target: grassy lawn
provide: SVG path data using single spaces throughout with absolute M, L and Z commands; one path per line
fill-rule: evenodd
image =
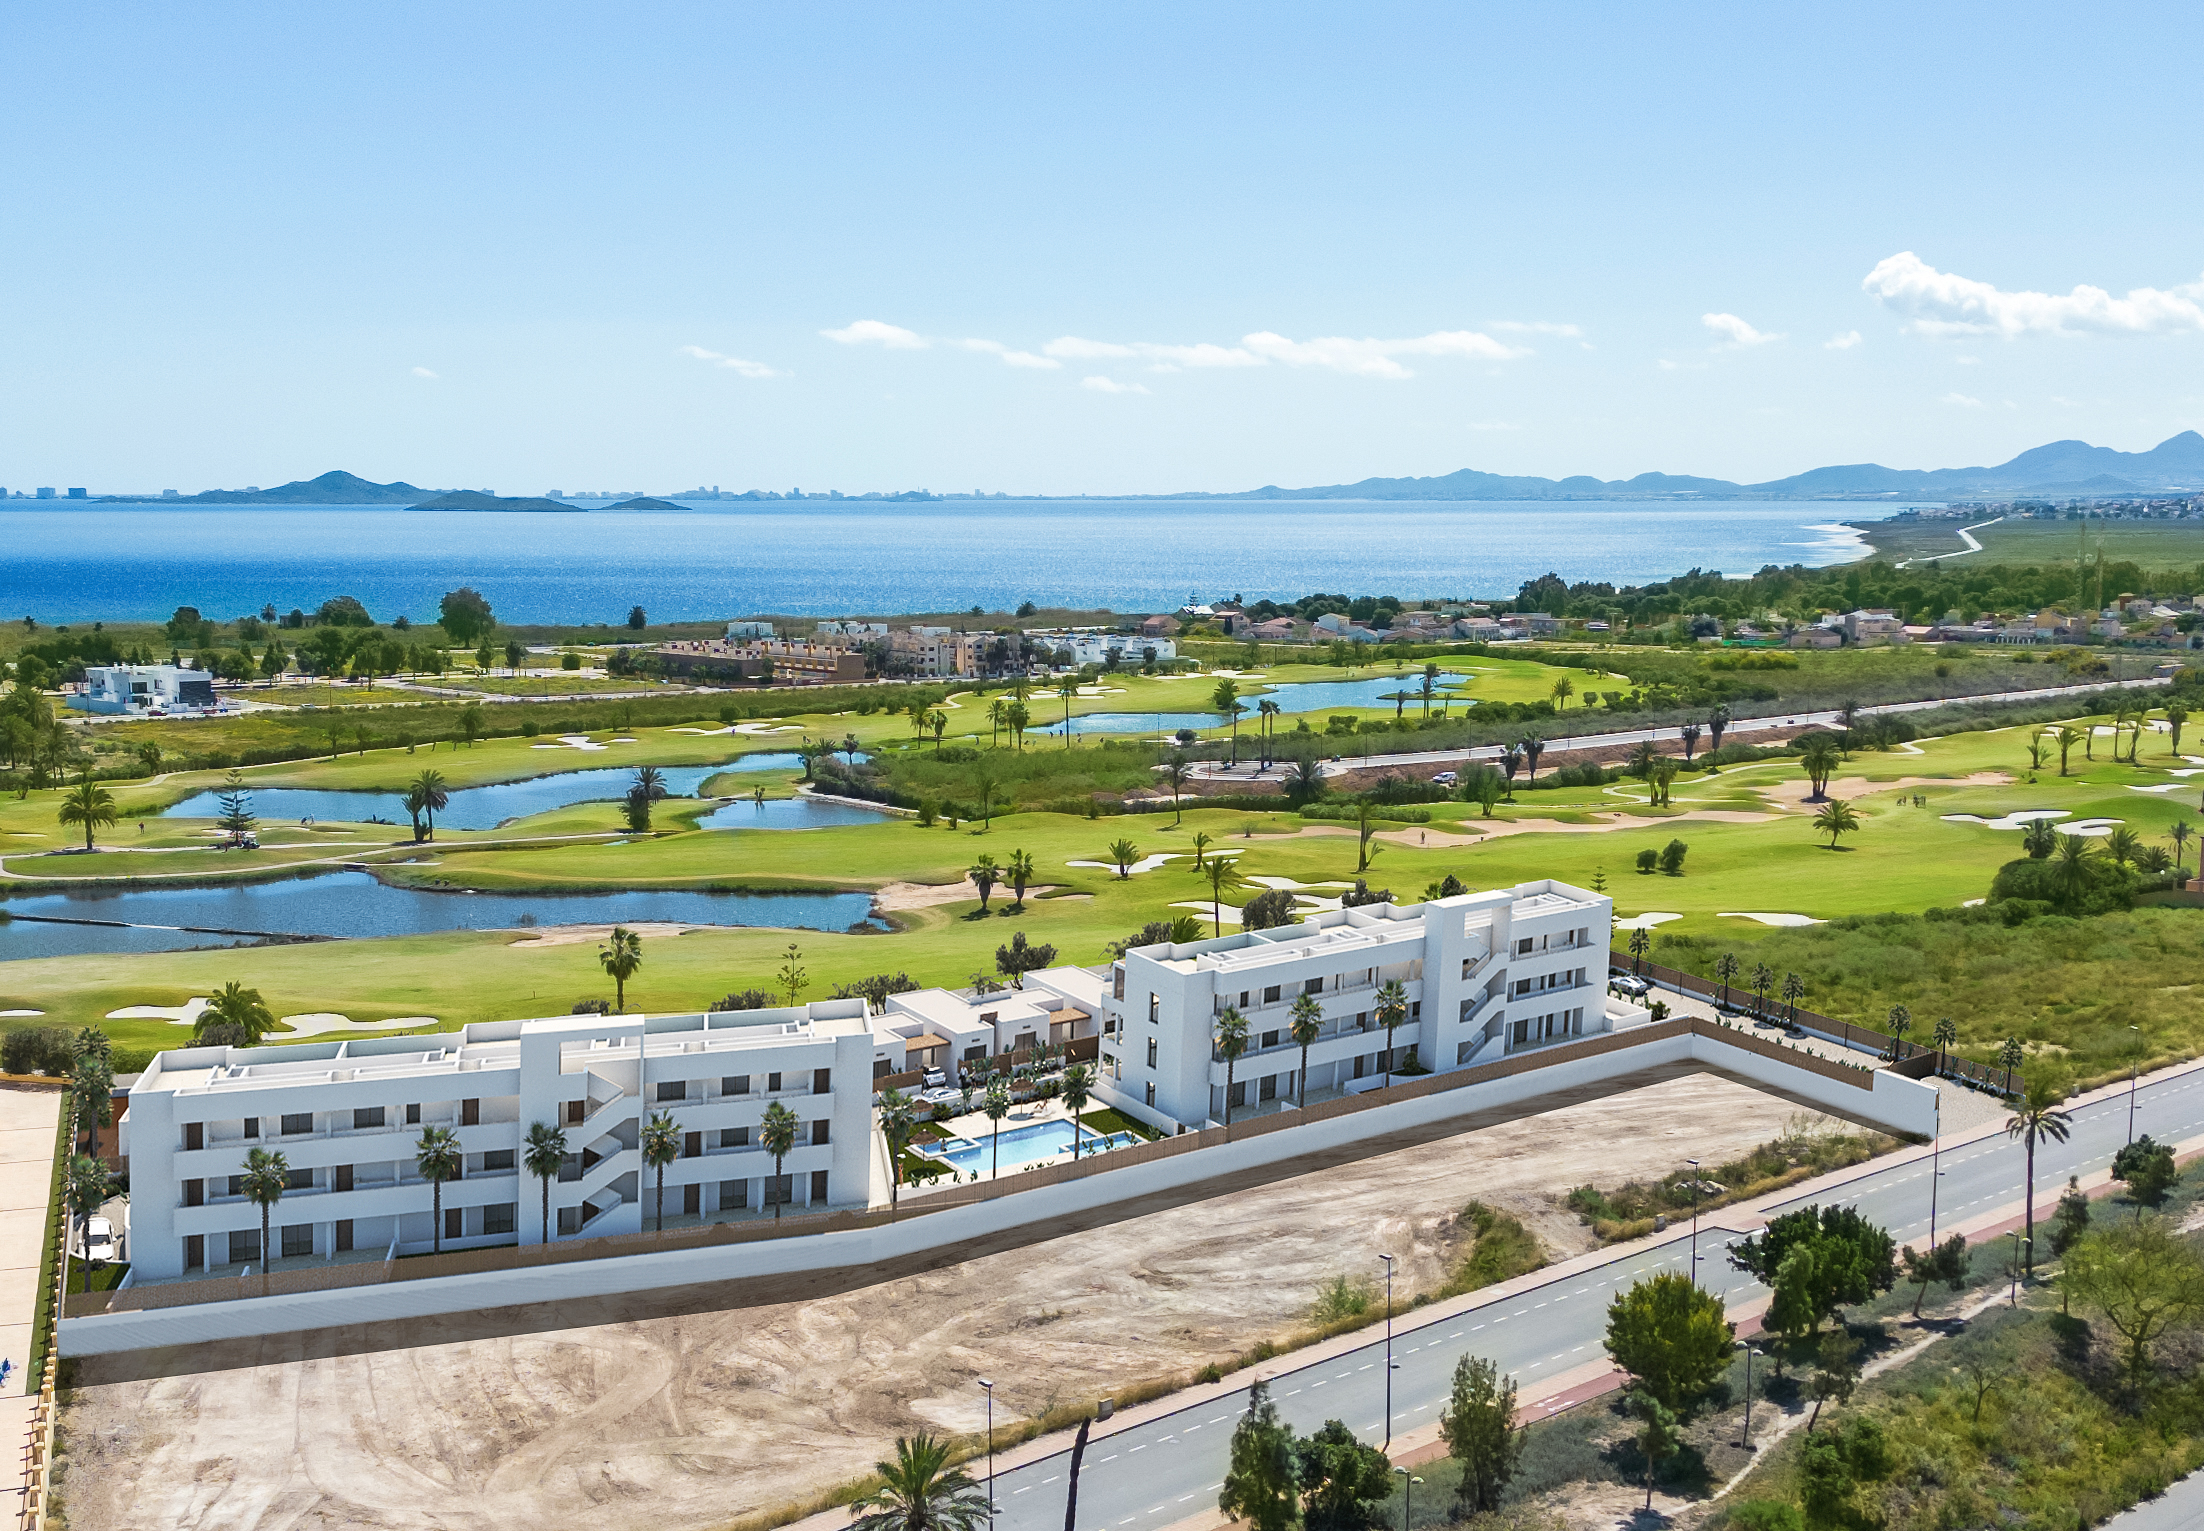
M 2204 529 L 2191 524 L 2111 521 L 2079 522 L 2007 519 L 1971 532 L 1984 550 L 1950 563 L 1955 574 L 1972 564 L 2071 565 L 2084 550 L 2093 560 L 2100 546 L 2107 562 L 2132 561 L 2148 568 L 2192 568 L 2204 561 Z M 1873 525 L 1864 535 L 1877 554 L 1895 559 L 1931 557 L 1961 552 L 1964 546 L 1956 534 L 1957 528 L 1993 518 L 1994 512 L 1965 520 Z

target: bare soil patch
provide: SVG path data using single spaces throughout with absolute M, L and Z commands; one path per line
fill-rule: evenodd
M 601 1531 L 675 1531 L 711 1527 L 859 1474 L 913 1428 L 973 1430 L 983 1421 L 977 1377 L 996 1378 L 998 1408 L 1025 1415 L 1222 1359 L 1301 1323 L 1319 1282 L 1338 1272 L 1375 1272 L 1380 1249 L 1400 1255 L 1409 1291 L 1438 1285 L 1461 1251 L 1455 1218 L 1472 1197 L 1514 1211 L 1559 1258 L 1591 1248 L 1591 1236 L 1555 1198 L 1625 1162 L 1648 1166 L 1739 1153 L 1780 1133 L 1796 1105 L 1721 1077 L 1686 1073 L 1473 1130 L 1327 1163 L 1310 1172 L 1110 1221 L 1098 1214 L 1043 1242 L 972 1249 L 965 1260 L 831 1279 L 744 1282 L 683 1300 L 624 1299 L 333 1331 L 163 1355 L 85 1359 L 66 1421 L 72 1525 L 162 1531 L 589 1525 Z
M 1826 795 L 1832 799 L 1855 800 L 1877 792 L 1900 791 L 1929 786 L 1944 787 L 1966 786 L 1970 787 L 2011 785 L 2016 779 L 2010 772 L 1992 770 L 1971 773 L 1963 777 L 1904 777 L 1893 780 L 1871 780 L 1861 777 L 1848 777 L 1832 780 L 1826 788 Z M 1803 779 L 1780 782 L 1758 790 L 1770 800 L 1785 804 L 1805 804 L 1812 785 Z

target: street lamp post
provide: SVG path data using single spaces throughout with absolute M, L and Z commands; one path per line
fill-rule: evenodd
M 2012 1230 L 2009 1235 L 2013 1241 L 2010 1269 L 2011 1287 L 2009 1294 L 2009 1307 L 2017 1307 L 2017 1288 L 2021 1273 L 2020 1254 L 2021 1236 L 2019 1230 Z
M 1686 1160 L 1693 1173 L 1693 1201 L 1690 1276 L 1696 1291 L 1698 1283 L 1698 1263 L 1697 1244 L 1699 1213 L 1700 1183 L 1698 1173 L 1701 1161 L 1697 1159 Z
M 1379 1257 L 1385 1264 L 1386 1288 L 1386 1352 L 1384 1397 L 1385 1401 L 1385 1429 L 1384 1450 L 1390 1450 L 1393 1419 L 1392 1396 L 1392 1375 L 1395 1365 L 1393 1357 L 1393 1280 L 1395 1268 L 1395 1256 L 1382 1252 Z
M 1940 1088 L 1935 1095 L 1934 1110 L 1935 1114 L 1932 1129 L 1932 1163 L 1931 1214 L 1929 1222 L 1929 1244 L 1932 1254 L 1936 1246 L 1938 1195 L 1940 1176 L 1940 1116 L 1941 1094 Z
M 1402 1531 L 1410 1531 L 1412 1504 L 1412 1486 L 1423 1481 L 1420 1477 L 1414 1476 L 1407 1467 L 1394 1467 L 1394 1472 L 1404 1478 L 1403 1493 L 1404 1497 Z
M 2131 1059 L 2131 1085 L 2127 1140 L 2130 1146 L 2134 1141 L 2134 1128 L 2136 1109 L 2136 1088 L 2142 1042 L 2140 1027 L 2132 1024 L 2129 1028 L 2136 1035 L 2135 1049 Z
M 994 1384 L 991 1380 L 983 1378 L 978 1381 L 985 1394 L 987 1411 L 988 1493 L 989 1523 L 993 1527 L 996 1507 L 995 1500 L 995 1464 L 992 1428 L 992 1401 Z
M 1762 1355 L 1762 1351 L 1746 1341 L 1736 1341 L 1737 1348 L 1744 1350 L 1746 1356 L 1745 1409 L 1743 1437 L 1740 1443 L 1741 1448 L 1749 1451 L 1753 1449 L 1750 1436 L 1750 1421 L 1753 1395 L 1752 1390 L 1752 1362 L 1754 1357 Z

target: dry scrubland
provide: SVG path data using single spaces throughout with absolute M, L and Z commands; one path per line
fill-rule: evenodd
M 1440 1284 L 1466 1246 L 1457 1214 L 1472 1197 L 1517 1213 L 1558 1257 L 1592 1247 L 1592 1234 L 1556 1204 L 1573 1184 L 1613 1179 L 1613 1167 L 1731 1156 L 1780 1134 L 1796 1107 L 1727 1080 L 1695 1073 L 1128 1219 L 824 1294 L 782 1288 L 706 1299 L 679 1313 L 611 1299 L 560 1316 L 508 1309 L 506 1331 L 486 1334 L 446 1319 L 407 1323 L 401 1332 L 336 1331 L 192 1354 L 82 1362 L 67 1415 L 69 1523 L 78 1531 L 242 1531 L 589 1526 L 598 1531 L 674 1531 L 715 1527 L 862 1473 L 899 1431 L 979 1427 L 978 1376 L 997 1378 L 999 1403 L 1021 1416 L 1225 1358 L 1302 1322 L 1320 1281 L 1375 1270 L 1380 1249 L 1403 1254 L 1408 1292 Z

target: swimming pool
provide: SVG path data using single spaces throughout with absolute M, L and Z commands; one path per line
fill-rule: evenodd
M 1001 1131 L 992 1138 L 955 1138 L 920 1148 L 922 1154 L 949 1164 L 963 1175 L 993 1167 L 1006 1170 L 1050 1158 L 1072 1147 L 1073 1123 L 1066 1117 Z M 1121 1147 L 1141 1140 L 1129 1131 L 1103 1136 L 1085 1128 L 1080 1134 L 1080 1155 Z M 996 1138 L 1000 1148 L 999 1161 L 995 1156 Z

